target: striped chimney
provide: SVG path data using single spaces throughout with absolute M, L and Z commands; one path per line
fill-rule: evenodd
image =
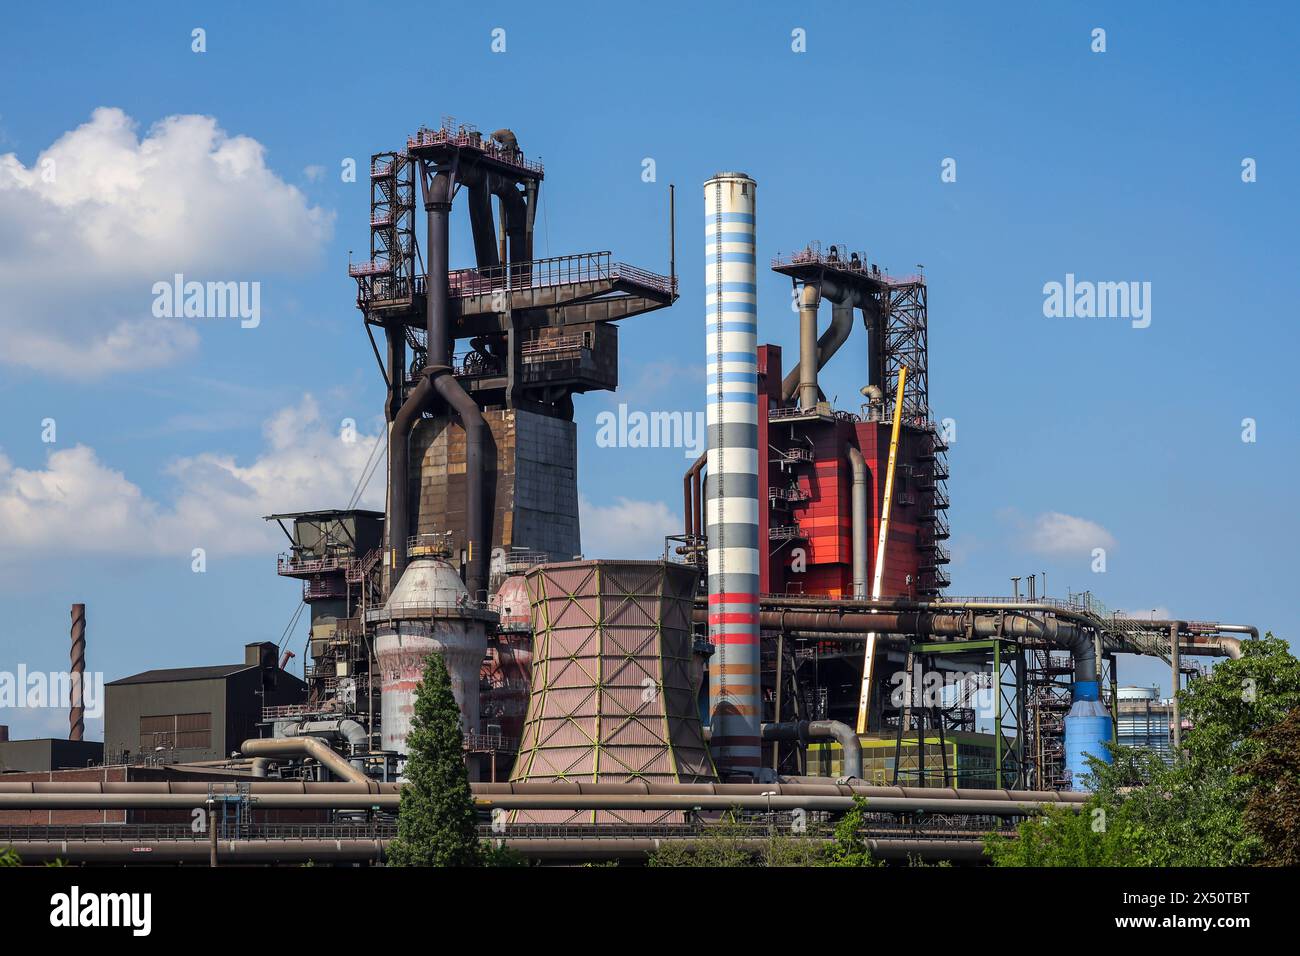
M 80 603 L 71 605 L 71 656 L 69 732 L 69 739 L 79 741 L 83 739 L 84 729 L 84 690 L 83 683 L 85 667 L 85 605 Z
M 706 490 L 708 555 L 709 636 L 716 649 L 709 666 L 710 745 L 722 779 L 739 775 L 757 776 L 760 769 L 760 668 L 758 613 L 759 568 L 757 338 L 755 243 L 755 182 L 743 173 L 719 172 L 705 184 L 706 241 L 706 386 L 708 438 Z

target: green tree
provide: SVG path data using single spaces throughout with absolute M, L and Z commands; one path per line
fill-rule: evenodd
M 1241 659 L 1221 661 L 1210 674 L 1179 693 L 1182 712 L 1191 723 L 1178 758 L 1171 765 L 1149 750 L 1112 746 L 1113 762 L 1090 761 L 1096 791 L 1081 813 L 1056 809 L 1023 822 L 1014 841 L 990 835 L 985 848 L 995 864 L 1014 866 L 1244 866 L 1268 855 L 1263 831 L 1248 825 L 1247 800 L 1269 786 L 1268 773 L 1287 779 L 1276 763 L 1260 762 L 1272 736 L 1267 732 L 1300 704 L 1300 664 L 1284 642 L 1269 634 L 1260 640 L 1243 642 Z
M 398 835 L 388 846 L 387 861 L 391 866 L 482 866 L 485 856 L 477 835 L 477 817 L 464 758 L 460 714 L 442 656 L 432 653 L 426 661 L 422 680 L 416 689 L 412 728 L 408 738 L 408 758 L 405 768 L 406 781 L 399 804 Z
M 865 818 L 867 811 L 867 801 L 862 796 L 855 796 L 853 807 L 837 822 L 831 842 L 823 851 L 821 864 L 830 867 L 858 867 L 879 866 L 884 864 L 872 858 L 866 842 L 860 835 L 865 827 Z
M 991 832 L 985 839 L 985 852 L 996 866 L 1011 867 L 1110 866 L 1131 865 L 1125 827 L 1112 821 L 1109 826 L 1101 807 L 1090 805 L 1081 810 L 1054 806 L 1020 823 L 1015 838 Z
M 1245 827 L 1262 846 L 1256 861 L 1262 865 L 1300 867 L 1300 708 L 1291 712 L 1284 720 L 1257 734 L 1257 746 L 1241 769 L 1252 782 L 1244 813 Z
M 761 865 L 762 851 L 754 842 L 752 829 L 739 822 L 733 813 L 729 812 L 717 823 L 710 825 L 705 833 L 701 833 L 694 839 L 664 839 L 647 860 L 650 867 L 707 867 L 711 868 L 750 867 Z
M 7 867 L 17 867 L 21 865 L 21 861 L 17 854 L 12 848 L 4 847 L 0 847 L 0 868 Z

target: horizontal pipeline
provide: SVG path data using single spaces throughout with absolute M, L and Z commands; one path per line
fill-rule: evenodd
M 32 865 L 52 862 L 153 865 L 182 862 L 208 864 L 212 844 L 202 840 L 158 840 L 117 843 L 58 841 L 20 842 L 14 845 L 24 864 Z M 382 863 L 388 840 L 258 840 L 218 841 L 218 863 L 287 863 L 313 861 L 324 863 Z M 693 844 L 694 838 L 593 838 L 571 839 L 506 838 L 504 844 L 531 859 L 580 860 L 618 859 L 643 860 L 666 842 Z M 984 860 L 982 843 L 975 841 L 914 839 L 870 839 L 866 843 L 874 857 L 889 860 L 917 859 L 977 862 Z M 764 840 L 743 841 L 761 848 Z
M 729 809 L 786 811 L 798 809 L 841 813 L 854 807 L 854 797 L 803 794 L 745 795 L 674 794 L 650 795 L 626 794 L 589 795 L 579 794 L 475 794 L 474 803 L 480 810 L 631 810 L 724 811 Z M 206 806 L 207 794 L 125 794 L 61 793 L 17 794 L 0 794 L 0 810 L 183 810 Z M 1052 800 L 983 800 L 967 798 L 872 797 L 867 799 L 868 810 L 884 813 L 928 813 L 1021 816 L 1037 812 L 1049 805 L 1080 807 L 1081 803 Z M 391 794 L 252 794 L 249 799 L 251 807 L 265 809 L 376 810 L 397 811 L 401 797 Z
M 826 783 L 810 783 L 807 777 L 770 784 L 717 784 L 558 782 L 471 783 L 471 790 L 479 797 L 543 795 L 548 797 L 585 796 L 705 796 L 738 797 L 775 795 L 848 796 L 860 795 L 867 798 L 909 798 L 1046 802 L 1085 802 L 1086 795 L 1069 792 L 866 785 L 862 783 L 837 783 L 826 777 Z M 209 783 L 169 781 L 145 782 L 21 782 L 0 780 L 0 795 L 55 794 L 185 795 L 205 797 L 211 792 L 221 797 L 238 796 L 234 783 Z M 358 798 L 400 794 L 402 785 L 394 783 L 357 784 L 342 782 L 316 783 L 253 779 L 239 784 L 255 795 L 340 795 Z

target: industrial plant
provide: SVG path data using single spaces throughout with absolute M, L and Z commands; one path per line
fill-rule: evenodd
M 696 840 L 727 812 L 765 829 L 801 810 L 819 831 L 866 797 L 869 849 L 880 859 L 981 862 L 984 838 L 1047 806 L 1077 806 L 1089 797 L 1089 757 L 1105 760 L 1116 739 L 1171 753 L 1183 728 L 1176 700 L 1121 685 L 1121 655 L 1163 660 L 1175 687 L 1198 673 L 1194 658 L 1237 657 L 1256 628 L 1204 620 L 1134 618 L 1110 611 L 1091 592 L 1049 597 L 1036 577 L 1000 596 L 952 596 L 949 566 L 949 435 L 931 410 L 927 276 L 891 274 L 858 247 L 816 237 L 764 235 L 760 183 L 742 171 L 716 172 L 689 201 L 691 236 L 704 216 L 704 301 L 678 303 L 675 192 L 667 200 L 668 274 L 621 261 L 594 236 L 591 250 L 539 259 L 533 232 L 546 171 L 510 128 L 489 133 L 447 117 L 370 158 L 368 256 L 350 265 L 366 356 L 383 382 L 387 442 L 386 504 L 382 512 L 343 501 L 267 516 L 287 537 L 274 572 L 301 585 L 305 617 L 301 679 L 288 671 L 293 654 L 268 641 L 230 649 L 230 662 L 129 675 L 106 686 L 104 746 L 84 743 L 75 701 L 69 740 L 0 742 L 0 840 L 28 861 L 381 864 L 394 833 L 418 688 L 429 655 L 442 656 L 460 712 L 464 755 L 483 834 L 541 863 L 642 862 L 663 840 Z M 681 475 L 681 523 L 658 557 L 583 558 L 574 395 L 619 387 L 619 323 L 676 306 L 701 317 L 708 449 Z M 759 266 L 788 279 L 798 312 L 759 314 Z M 820 383 L 831 362 L 858 376 L 861 400 L 839 408 Z M 450 262 L 452 208 L 466 209 L 473 262 Z M 94 645 L 94 608 L 73 608 L 73 663 Z M 797 323 L 796 355 L 768 342 Z M 800 250 L 759 263 L 759 242 Z M 683 347 L 683 361 L 699 361 L 699 338 Z M 189 823 L 197 811 L 211 822 L 197 835 Z

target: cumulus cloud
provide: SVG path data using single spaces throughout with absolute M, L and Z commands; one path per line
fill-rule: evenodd
M 653 559 L 662 556 L 665 535 L 680 533 L 681 516 L 673 513 L 664 502 L 636 500 L 620 497 L 608 505 L 598 505 L 581 495 L 579 504 L 584 557 L 591 558 Z
M 1090 553 L 1095 547 L 1109 548 L 1114 546 L 1115 540 L 1109 531 L 1094 521 L 1058 512 L 1047 512 L 1037 516 L 1028 531 L 1028 547 L 1033 551 L 1044 554 L 1071 554 Z
M 226 134 L 212 116 L 178 115 L 161 120 L 140 137 L 136 123 L 119 108 L 98 108 L 86 123 L 64 134 L 26 166 L 12 153 L 0 155 L 0 330 L 9 342 L 0 360 L 45 371 L 84 376 L 166 364 L 194 350 L 199 338 L 194 324 L 152 317 L 152 286 L 179 273 L 198 281 L 254 281 L 263 275 L 305 269 L 314 263 L 333 230 L 333 214 L 309 205 L 301 191 L 279 178 L 267 165 L 264 146 L 248 136 Z
M 253 461 L 242 465 L 234 456 L 210 452 L 177 460 L 167 470 L 177 483 L 177 493 L 167 501 L 148 497 L 137 484 L 99 459 L 94 450 L 83 445 L 51 452 L 43 468 L 24 470 L 0 455 L 0 539 L 6 542 L 4 557 L 16 559 L 57 554 L 188 555 L 196 547 L 211 553 L 263 553 L 278 546 L 279 532 L 261 519 L 272 512 L 340 507 L 348 502 L 377 437 L 358 432 L 353 441 L 344 441 L 340 429 L 324 421 L 315 398 L 307 394 L 297 405 L 278 411 L 264 426 L 265 449 Z M 383 508 L 383 462 L 359 506 Z

